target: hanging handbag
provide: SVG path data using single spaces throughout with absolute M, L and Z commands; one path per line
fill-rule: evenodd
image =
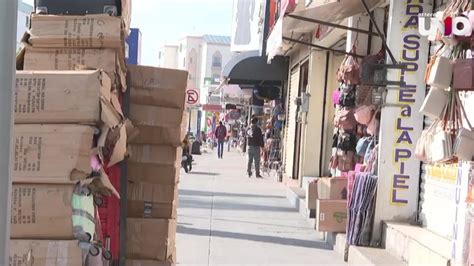
M 474 58 L 467 59 L 456 59 L 453 68 L 454 75 L 453 76 L 453 87 L 457 90 L 461 90 L 474 91 Z
M 339 69 L 338 68 L 337 77 L 339 82 L 342 82 L 346 84 L 350 84 L 355 85 L 360 84 L 360 65 L 358 61 L 354 56 L 350 55 L 346 55 Z M 351 53 L 353 53 L 356 51 L 356 47 L 354 44 Z
M 424 114 L 424 115 L 434 119 L 440 119 L 442 116 L 446 106 L 448 102 L 448 93 L 446 90 L 437 88 L 435 87 L 431 87 L 420 109 L 420 113 Z
M 374 110 L 373 106 L 362 106 L 358 108 L 357 108 L 354 113 L 355 120 L 360 124 L 364 125 L 368 125 L 370 122 L 374 114 Z
M 461 160 L 468 161 L 474 161 L 474 131 L 463 128 L 459 130 L 455 140 L 454 149 L 454 153 L 457 158 Z
M 429 74 L 427 82 L 428 85 L 442 89 L 445 89 L 451 86 L 452 79 L 453 73 L 453 65 L 451 59 L 444 57 L 440 56 L 436 56 L 432 65 Z
M 347 85 L 345 85 L 340 95 L 339 101 L 339 105 L 345 107 L 354 107 L 355 105 L 356 99 L 355 86 Z
M 362 139 L 361 137 L 357 143 L 356 148 L 356 154 L 361 157 L 364 157 L 366 153 L 370 143 L 372 142 L 372 138 L 370 137 L 363 137 Z
M 338 159 L 337 168 L 342 172 L 348 172 L 354 169 L 355 163 L 355 155 L 353 151 L 343 151 L 339 150 L 337 153 L 337 161 Z
M 459 159 L 466 161 L 474 161 L 474 131 L 472 126 L 468 118 L 465 110 L 459 97 L 459 94 L 455 93 L 458 114 L 460 127 L 458 131 L 455 139 L 454 148 L 454 155 Z M 468 128 L 462 127 L 464 121 Z
M 337 89 L 333 92 L 332 99 L 334 105 L 339 105 L 341 95 L 341 91 L 338 89 Z
M 370 121 L 367 126 L 367 133 L 372 136 L 374 136 L 378 133 L 379 119 L 380 119 L 379 115 L 379 111 L 378 111 L 374 113 Z
M 337 148 L 340 150 L 345 151 L 354 151 L 356 147 L 357 143 L 357 139 L 355 135 L 348 133 L 344 133 L 339 135 L 339 139 Z
M 423 130 L 420 137 L 417 142 L 415 150 L 415 157 L 419 160 L 425 162 L 431 162 L 431 155 L 430 146 L 432 142 L 433 130 L 437 125 L 439 120 L 437 120 L 427 129 Z
M 346 131 L 352 131 L 356 127 L 357 123 L 354 117 L 354 114 L 353 109 L 349 108 L 340 108 L 336 113 L 335 120 L 334 122 L 335 126 Z
M 441 127 L 438 127 L 433 135 L 430 151 L 431 153 L 431 161 L 435 163 L 442 163 L 447 162 L 452 160 L 454 155 L 452 140 L 452 136 Z

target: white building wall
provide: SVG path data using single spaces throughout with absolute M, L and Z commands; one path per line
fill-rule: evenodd
M 28 30 L 29 26 L 29 19 L 30 15 L 33 10 L 33 7 L 27 4 L 22 2 L 22 0 L 18 0 L 18 7 L 17 28 L 17 50 L 18 50 L 22 47 L 21 43 L 21 39 L 26 31 Z
M 160 49 L 161 54 L 159 62 L 159 66 L 165 68 L 177 69 L 178 67 L 178 57 L 177 59 L 178 51 L 178 46 L 166 45 Z

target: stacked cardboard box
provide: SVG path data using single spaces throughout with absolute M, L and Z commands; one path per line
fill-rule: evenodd
M 176 263 L 176 251 L 175 244 L 176 230 L 177 190 L 182 152 L 180 146 L 186 132 L 183 118 L 187 80 L 187 72 L 183 71 L 137 66 L 129 66 L 130 103 L 130 118 L 132 122 L 138 129 L 138 135 L 131 140 L 130 155 L 128 166 L 128 196 L 127 243 L 127 265 L 172 265 Z
M 97 210 L 93 200 L 99 195 L 119 195 L 103 170 L 123 160 L 126 152 L 126 125 L 119 101 L 119 94 L 125 87 L 124 49 L 123 45 L 128 26 L 127 19 L 105 15 L 66 16 L 40 15 L 32 14 L 30 34 L 25 36 L 24 41 L 27 46 L 17 59 L 18 72 L 16 77 L 15 100 L 14 157 L 13 174 L 10 265 L 49 265 L 59 262 L 63 265 L 84 265 L 85 260 L 105 254 L 107 250 L 99 243 L 102 239 L 97 234 Z
M 317 184 L 317 190 L 315 203 L 316 207 L 316 230 L 322 232 L 331 232 L 342 233 L 346 232 L 347 216 L 347 178 L 339 177 L 328 178 L 323 177 L 318 179 Z

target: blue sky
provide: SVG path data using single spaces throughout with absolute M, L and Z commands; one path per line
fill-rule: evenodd
M 159 47 L 164 44 L 173 44 L 181 37 L 188 35 L 214 34 L 230 36 L 231 31 L 233 4 L 233 0 L 133 0 L 132 17 L 132 27 L 140 28 L 142 35 L 142 64 L 147 65 L 157 65 L 157 57 Z M 31 5 L 34 0 L 23 0 Z

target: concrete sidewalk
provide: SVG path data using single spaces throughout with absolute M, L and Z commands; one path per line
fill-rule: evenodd
M 285 196 L 285 189 L 283 185 L 267 178 L 263 179 L 248 178 L 245 173 L 246 157 L 236 152 L 224 153 L 224 159 L 218 159 L 216 154 L 206 154 L 199 156 L 195 156 L 196 165 L 191 174 L 182 173 L 179 188 L 179 196 L 177 250 L 178 264 L 185 265 L 343 265 L 342 258 L 330 249 L 318 235 L 316 231 L 310 228 L 309 224 L 295 209 L 291 208 Z

